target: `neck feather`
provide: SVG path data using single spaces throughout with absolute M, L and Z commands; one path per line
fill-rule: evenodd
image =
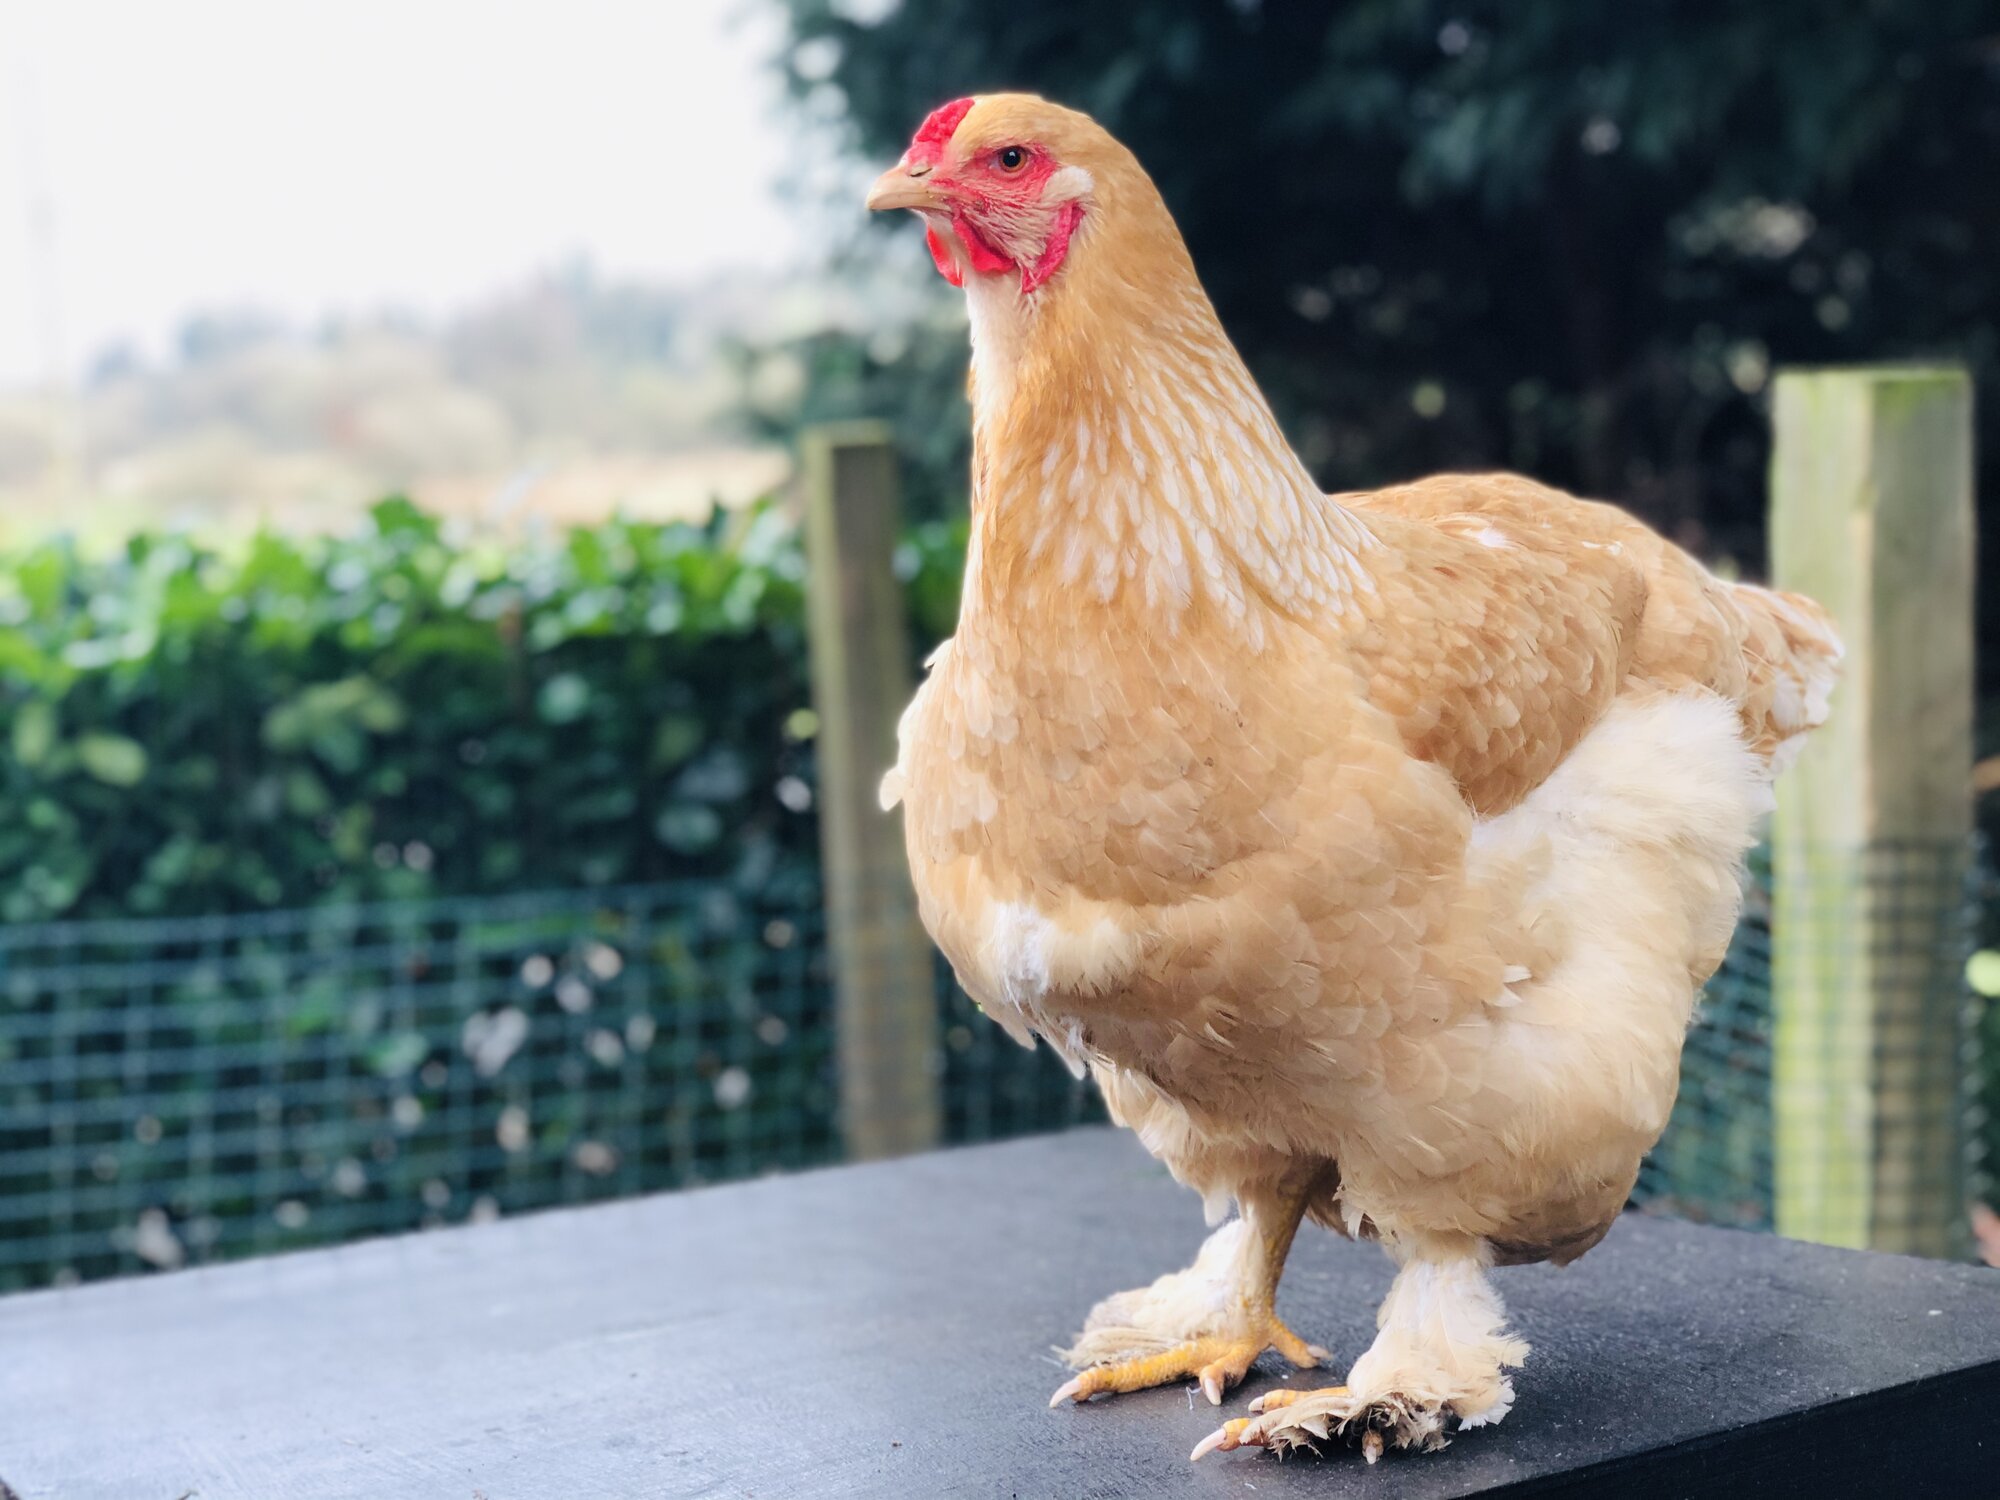
M 1222 620 L 1254 648 L 1263 645 L 1273 615 L 1303 616 L 1337 610 L 1370 586 L 1362 555 L 1374 544 L 1362 522 L 1323 495 L 1293 451 L 1202 291 L 1168 220 L 1171 256 L 1138 283 L 1104 274 L 1108 256 L 1087 254 L 1065 272 L 1069 283 L 1024 297 L 1013 278 L 974 277 L 968 283 L 975 441 L 973 538 L 965 593 L 967 610 L 1036 608 L 1045 598 L 1124 605 L 1171 631 L 1195 608 Z

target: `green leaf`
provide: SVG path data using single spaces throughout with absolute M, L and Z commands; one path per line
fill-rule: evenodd
M 396 734 L 407 724 L 408 713 L 399 696 L 367 676 L 358 674 L 332 682 L 311 685 L 270 709 L 264 719 L 263 738 L 268 747 L 281 751 L 308 749 L 339 771 L 358 770 L 367 755 L 367 736 Z
M 370 513 L 376 532 L 383 537 L 409 537 L 427 540 L 436 539 L 439 524 L 410 500 L 400 495 L 379 501 L 371 508 Z
M 1967 963 L 1966 972 L 1967 982 L 1976 993 L 1986 998 L 2000 998 L 2000 950 L 1982 949 L 1973 954 Z
M 590 708 L 591 692 L 588 682 L 578 674 L 565 672 L 550 678 L 542 687 L 537 697 L 538 712 L 544 721 L 556 725 L 569 724 L 582 717 Z
M 322 780 L 307 767 L 299 766 L 286 772 L 284 784 L 286 807 L 293 815 L 305 819 L 317 818 L 332 809 L 333 801 Z
M 430 1051 L 430 1044 L 420 1033 L 401 1032 L 382 1038 L 369 1048 L 369 1060 L 372 1070 L 379 1076 L 395 1078 L 407 1076 L 423 1063 Z
M 665 809 L 656 820 L 655 832 L 660 841 L 669 848 L 683 854 L 697 853 L 712 847 L 720 836 L 722 824 L 719 814 L 711 807 L 698 804 L 674 804 Z
M 14 756 L 19 763 L 30 768 L 39 767 L 47 758 L 57 737 L 57 718 L 52 705 L 40 700 L 31 700 L 22 705 L 15 717 L 12 736 Z
M 701 745 L 706 735 L 706 725 L 700 717 L 686 713 L 671 713 L 662 717 L 655 731 L 652 762 L 659 769 L 672 769 L 688 759 Z
M 321 984 L 304 994 L 286 1015 L 284 1028 L 288 1038 L 297 1039 L 333 1031 L 340 1014 L 339 996 Z
M 100 732 L 82 735 L 76 743 L 77 756 L 86 772 L 99 781 L 115 787 L 127 788 L 137 785 L 146 775 L 149 763 L 147 752 L 138 742 L 121 735 Z

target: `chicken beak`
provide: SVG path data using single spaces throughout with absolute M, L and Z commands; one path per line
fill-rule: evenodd
M 929 181 L 932 168 L 930 164 L 912 165 L 900 161 L 877 179 L 868 192 L 865 206 L 870 211 L 938 209 L 941 205 Z

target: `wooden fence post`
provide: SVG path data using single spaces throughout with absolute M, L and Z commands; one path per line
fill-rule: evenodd
M 802 436 L 813 700 L 818 717 L 817 758 L 823 889 L 835 984 L 841 1129 L 848 1156 L 872 1160 L 934 1145 L 940 1135 L 938 1016 L 933 949 L 916 913 L 899 819 L 883 814 L 877 798 L 880 779 L 895 761 L 895 726 L 912 688 L 903 592 L 891 565 L 898 532 L 898 490 L 895 454 L 882 423 L 858 423 L 813 428 Z
M 1962 369 L 1886 368 L 1783 372 L 1775 383 L 1771 531 L 1774 580 L 1822 601 L 1838 618 L 1848 652 L 1828 723 L 1810 739 L 1795 770 L 1780 782 L 1774 835 L 1773 1084 L 1776 1229 L 1789 1236 L 1937 1256 L 1963 1252 L 1964 1235 L 1961 935 L 1963 863 L 1970 836 L 1973 548 L 1970 381 Z

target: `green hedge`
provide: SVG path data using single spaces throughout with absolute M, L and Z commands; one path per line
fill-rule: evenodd
M 800 543 L 788 515 L 774 503 L 697 525 L 614 522 L 505 546 L 455 538 L 406 501 L 385 500 L 353 537 L 296 539 L 263 533 L 229 549 L 178 536 L 138 536 L 114 557 L 88 558 L 61 539 L 0 559 L 0 920 L 190 913 L 695 877 L 763 886 L 812 876 L 816 843 Z M 950 628 L 964 529 L 936 524 L 913 533 L 898 564 L 910 582 L 917 646 Z

